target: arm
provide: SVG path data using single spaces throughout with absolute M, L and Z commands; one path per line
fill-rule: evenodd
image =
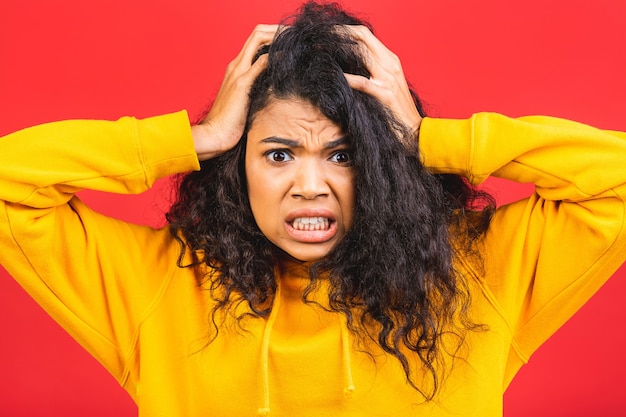
M 178 171 L 178 164 L 187 169 L 197 169 L 186 113 L 182 112 L 166 116 L 144 120 L 123 118 L 116 122 L 79 120 L 51 123 L 22 130 L 0 139 L 0 153 L 3 159 L 0 169 L 0 200 L 34 208 L 56 207 L 67 203 L 75 193 L 83 189 L 122 193 L 140 193 L 151 187 L 155 180 Z
M 479 184 L 491 175 L 516 181 L 534 183 L 540 196 L 549 200 L 578 201 L 624 185 L 626 172 L 623 168 L 626 145 L 624 133 L 604 131 L 575 122 L 549 117 L 535 116 L 511 119 L 501 115 L 484 113 L 465 120 L 429 119 L 424 128 L 428 130 L 425 135 L 420 135 L 420 148 L 424 164 L 435 173 L 453 173 L 465 176 L 475 185 Z
M 180 113 L 139 121 L 128 117 L 116 122 L 86 121 L 72 121 L 53 123 L 23 130 L 0 139 L 0 154 L 3 160 L 0 168 L 0 262 L 7 270 L 45 310 L 107 367 L 120 382 L 123 375 L 124 363 L 143 314 L 166 278 L 174 270 L 177 251 L 166 230 L 160 232 L 105 217 L 89 209 L 73 193 L 83 188 L 117 192 L 140 192 L 146 190 L 160 176 L 198 168 L 186 114 Z M 151 271 L 161 271 L 160 276 L 151 276 L 145 267 L 146 263 L 152 266 Z
M 410 102 L 405 79 L 398 59 L 365 28 L 352 29 L 356 40 L 362 42 L 370 63 L 370 78 L 346 74 L 349 84 L 354 88 L 373 95 L 390 108 L 403 123 L 419 133 L 420 156 L 431 172 L 463 175 L 476 185 L 491 175 L 534 184 L 537 191 L 531 197 L 498 209 L 484 242 L 485 276 L 477 276 L 483 284 L 485 296 L 510 327 L 513 345 L 506 376 L 507 382 L 531 353 L 576 311 L 624 261 L 626 254 L 625 208 L 626 188 L 626 134 L 599 130 L 573 122 L 546 117 L 529 117 L 516 120 L 493 114 L 478 114 L 467 120 L 421 119 Z M 472 272 L 472 265 L 465 266 Z
M 198 160 L 218 155 L 236 144 L 242 134 L 248 107 L 247 92 L 255 78 L 265 68 L 266 58 L 260 58 L 253 65 L 252 57 L 261 45 L 270 42 L 277 26 L 258 25 L 241 52 L 229 66 L 217 98 L 208 116 L 201 124 L 191 127 L 185 112 L 143 120 L 124 118 L 116 122 L 92 121 L 65 121 L 29 128 L 0 139 L 0 154 L 3 160 L 0 166 L 0 262 L 45 310 L 98 359 L 122 383 L 126 360 L 133 351 L 140 325 L 163 287 L 175 271 L 180 248 L 167 229 L 157 231 L 102 216 L 86 207 L 74 194 L 83 189 L 122 193 L 138 193 L 149 189 L 157 178 L 199 168 Z
M 485 275 L 482 279 L 490 302 L 498 309 L 511 328 L 515 353 L 509 363 L 509 379 L 537 348 L 586 302 L 625 260 L 626 252 L 626 133 L 605 131 L 569 121 L 546 117 L 530 117 L 511 119 L 496 114 L 478 114 L 467 120 L 424 119 L 420 135 L 420 147 L 425 164 L 434 172 L 461 174 L 477 184 L 492 175 L 520 182 L 535 183 L 535 193 L 528 198 L 498 209 L 484 243 Z

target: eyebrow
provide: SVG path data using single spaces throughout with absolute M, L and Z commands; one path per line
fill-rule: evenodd
M 288 147 L 297 148 L 302 146 L 300 141 L 296 140 L 283 138 L 274 136 L 272 136 L 261 140 L 259 143 L 266 144 L 273 143 L 277 144 L 281 144 Z M 330 149 L 335 148 L 342 145 L 350 143 L 350 136 L 344 136 L 335 140 L 327 142 L 323 145 L 325 149 Z

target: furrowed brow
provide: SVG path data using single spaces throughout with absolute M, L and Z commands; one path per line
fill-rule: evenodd
M 302 146 L 301 142 L 296 140 L 283 138 L 279 137 L 272 136 L 261 140 L 260 143 L 265 144 L 280 144 L 288 147 L 295 148 Z M 335 140 L 327 142 L 323 145 L 325 149 L 330 149 L 338 147 L 343 145 L 350 144 L 350 136 L 345 136 Z
M 265 144 L 281 144 L 288 147 L 295 148 L 300 147 L 301 145 L 300 141 L 272 136 L 261 140 L 260 143 Z
M 345 136 L 335 140 L 327 142 L 324 144 L 324 148 L 329 149 L 335 148 L 344 145 L 348 144 L 348 146 L 351 142 L 349 136 Z

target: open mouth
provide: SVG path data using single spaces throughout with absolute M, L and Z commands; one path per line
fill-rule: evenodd
M 325 217 L 297 217 L 291 222 L 291 226 L 296 230 L 301 231 L 325 231 L 330 228 L 331 220 Z
M 291 238 L 297 241 L 305 243 L 321 243 L 326 242 L 334 238 L 338 232 L 338 225 L 336 220 L 330 211 L 326 210 L 303 210 L 298 213 L 294 213 L 286 219 L 285 225 L 287 232 Z

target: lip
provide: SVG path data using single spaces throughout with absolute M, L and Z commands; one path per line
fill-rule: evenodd
M 327 209 L 319 208 L 312 208 L 308 209 L 300 209 L 290 212 L 285 219 L 285 230 L 291 238 L 299 242 L 308 243 L 322 243 L 331 240 L 337 233 L 337 224 L 335 216 L 333 212 Z M 295 219 L 301 217 L 322 217 L 330 219 L 329 229 L 325 230 L 314 230 L 306 231 L 293 228 L 292 223 Z
M 330 210 L 322 208 L 304 208 L 302 209 L 298 209 L 291 212 L 287 215 L 285 221 L 289 223 L 293 222 L 296 218 L 303 217 L 323 217 L 328 218 L 331 222 L 335 222 L 336 219 L 334 213 Z

